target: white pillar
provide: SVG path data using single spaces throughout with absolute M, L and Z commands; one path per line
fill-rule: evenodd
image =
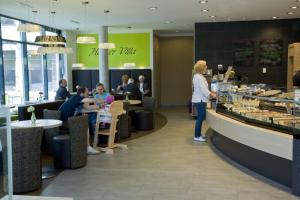
M 106 49 L 99 49 L 99 78 L 100 82 L 104 84 L 106 89 L 108 90 L 110 88 L 109 81 L 109 75 L 108 56 L 108 50 Z M 99 43 L 107 43 L 108 41 L 108 28 L 107 26 L 103 26 L 100 28 L 99 37 Z

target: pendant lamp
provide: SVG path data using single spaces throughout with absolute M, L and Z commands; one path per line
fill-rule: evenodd
M 103 42 L 101 43 L 99 43 L 99 48 L 102 49 L 112 49 L 116 48 L 116 47 L 115 43 Z M 105 10 L 104 13 L 106 16 L 111 12 L 109 10 Z
M 76 43 L 81 44 L 94 44 L 96 43 L 96 39 L 95 37 L 87 36 L 80 36 L 76 38 L 78 39 L 77 40 Z M 84 27 L 86 24 L 86 8 L 89 3 L 89 1 L 84 1 L 85 2 L 82 2 L 83 7 L 84 5 Z

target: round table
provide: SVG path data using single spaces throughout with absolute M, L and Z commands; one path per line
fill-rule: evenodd
M 142 101 L 140 100 L 130 100 L 126 101 L 128 100 L 123 100 L 124 103 L 129 103 L 131 105 L 137 105 L 142 103 Z
M 62 121 L 61 120 L 47 119 L 39 119 L 37 120 L 35 125 L 32 124 L 31 120 L 19 121 L 15 121 L 11 123 L 11 127 L 14 128 L 25 128 L 42 127 L 43 129 L 47 129 L 54 128 L 58 127 L 62 125 Z M 43 165 L 42 168 L 42 179 L 45 179 L 54 177 L 60 173 L 62 171 L 58 169 L 55 169 L 53 165 Z
M 61 120 L 47 119 L 39 119 L 37 120 L 35 125 L 32 124 L 31 120 L 19 121 L 15 121 L 11 123 L 11 127 L 14 128 L 26 128 L 41 127 L 45 129 L 48 129 L 58 127 L 62 125 L 62 121 Z

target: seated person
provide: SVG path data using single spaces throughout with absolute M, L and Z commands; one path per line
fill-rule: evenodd
M 128 81 L 128 83 L 124 88 L 124 92 L 128 92 L 130 93 L 129 96 L 131 99 L 141 99 L 141 93 L 137 85 L 135 84 L 133 79 L 131 77 Z
M 78 114 L 82 108 L 86 109 L 87 110 L 94 110 L 100 108 L 96 105 L 94 105 L 95 101 L 94 99 L 90 99 L 89 96 L 89 92 L 87 88 L 83 87 L 77 89 L 77 94 L 73 96 L 62 104 L 59 110 L 61 113 L 61 119 L 64 123 L 65 122 L 67 121 L 69 117 L 72 117 L 76 115 L 76 111 Z M 89 145 L 88 146 L 88 154 L 95 154 L 100 153 L 94 149 Z M 93 122 L 93 117 L 91 114 L 91 118 L 89 114 L 89 125 L 96 122 Z
M 137 85 L 142 95 L 144 96 L 148 95 L 150 91 L 148 83 L 145 82 L 145 77 L 142 75 L 140 75 L 139 78 L 139 83 L 137 83 Z
M 100 83 L 99 82 L 96 86 L 96 92 L 94 96 L 95 99 L 99 100 L 100 104 L 103 103 L 105 103 L 106 99 L 110 94 L 107 92 L 105 90 L 104 84 Z
M 65 79 L 61 79 L 60 81 L 59 79 L 59 87 L 57 91 L 56 92 L 55 100 L 65 100 L 66 98 L 70 98 L 71 95 L 70 94 L 66 87 L 67 87 L 67 81 Z
M 122 83 L 118 85 L 117 90 L 117 92 L 121 92 L 124 91 L 124 88 L 128 83 L 129 78 L 128 75 L 124 74 L 126 75 L 122 75 L 121 79 L 122 81 Z

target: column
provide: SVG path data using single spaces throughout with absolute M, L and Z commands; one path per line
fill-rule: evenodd
M 99 49 L 99 78 L 100 82 L 104 84 L 106 89 L 109 90 L 110 87 L 109 82 L 108 57 L 108 49 Z M 107 43 L 108 41 L 108 28 L 107 26 L 103 26 L 100 28 L 99 37 L 99 43 Z

